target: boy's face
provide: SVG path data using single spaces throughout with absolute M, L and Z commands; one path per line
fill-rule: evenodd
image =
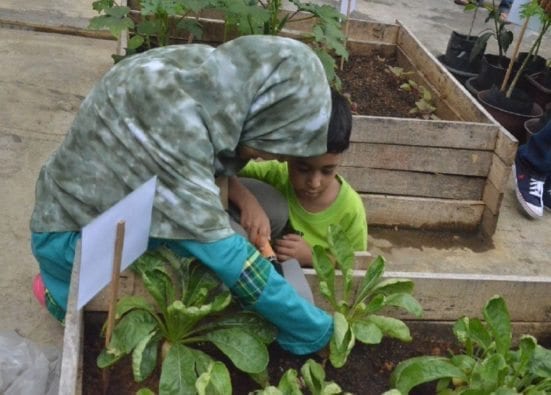
M 289 173 L 290 179 L 296 194 L 299 199 L 314 200 L 322 197 L 329 188 L 333 186 L 335 179 L 337 168 L 340 162 L 341 156 L 340 154 L 327 153 L 322 155 L 308 158 L 292 158 L 288 160 Z

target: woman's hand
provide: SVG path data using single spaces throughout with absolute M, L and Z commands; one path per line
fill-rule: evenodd
M 278 259 L 281 262 L 293 258 L 299 261 L 301 266 L 310 267 L 312 266 L 312 252 L 310 247 L 302 237 L 296 234 L 289 233 L 291 234 L 284 235 L 281 239 L 276 240 L 274 248 Z

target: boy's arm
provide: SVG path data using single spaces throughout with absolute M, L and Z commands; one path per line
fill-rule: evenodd
M 269 240 L 271 232 L 271 228 L 269 218 L 256 198 L 239 180 L 235 175 L 228 178 L 228 200 L 240 210 L 240 223 L 247 233 L 249 240 L 254 244 L 260 243 L 263 240 Z

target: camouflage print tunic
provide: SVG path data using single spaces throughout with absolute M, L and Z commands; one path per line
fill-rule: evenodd
M 31 231 L 38 232 L 77 231 L 155 174 L 158 178 L 151 232 L 151 237 L 213 241 L 234 234 L 219 199 L 219 191 L 214 181 L 215 174 L 234 174 L 243 164 L 236 156 L 236 147 L 241 144 L 272 153 L 300 156 L 313 156 L 325 152 L 327 123 L 330 113 L 330 92 L 321 63 L 307 46 L 295 40 L 268 36 L 245 36 L 216 47 L 197 44 L 163 47 L 130 57 L 116 65 L 100 80 L 83 102 L 68 134 L 60 147 L 48 160 L 41 170 L 36 187 L 36 203 L 31 221 Z

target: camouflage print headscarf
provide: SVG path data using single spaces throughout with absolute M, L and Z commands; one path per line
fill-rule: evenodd
M 42 168 L 36 187 L 36 203 L 31 221 L 31 231 L 37 232 L 77 231 L 155 174 L 158 178 L 151 232 L 152 237 L 214 241 L 232 234 L 228 218 L 219 200 L 219 191 L 214 181 L 215 175 L 234 174 L 243 164 L 236 156 L 236 147 L 241 144 L 272 153 L 299 156 L 312 156 L 324 153 L 326 149 L 326 132 L 331 106 L 330 92 L 322 66 L 315 54 L 304 44 L 291 39 L 268 36 L 246 36 L 226 43 L 216 48 L 198 44 L 172 46 L 155 49 L 129 58 L 114 66 L 93 89 L 83 102 L 70 130 L 63 143 Z

